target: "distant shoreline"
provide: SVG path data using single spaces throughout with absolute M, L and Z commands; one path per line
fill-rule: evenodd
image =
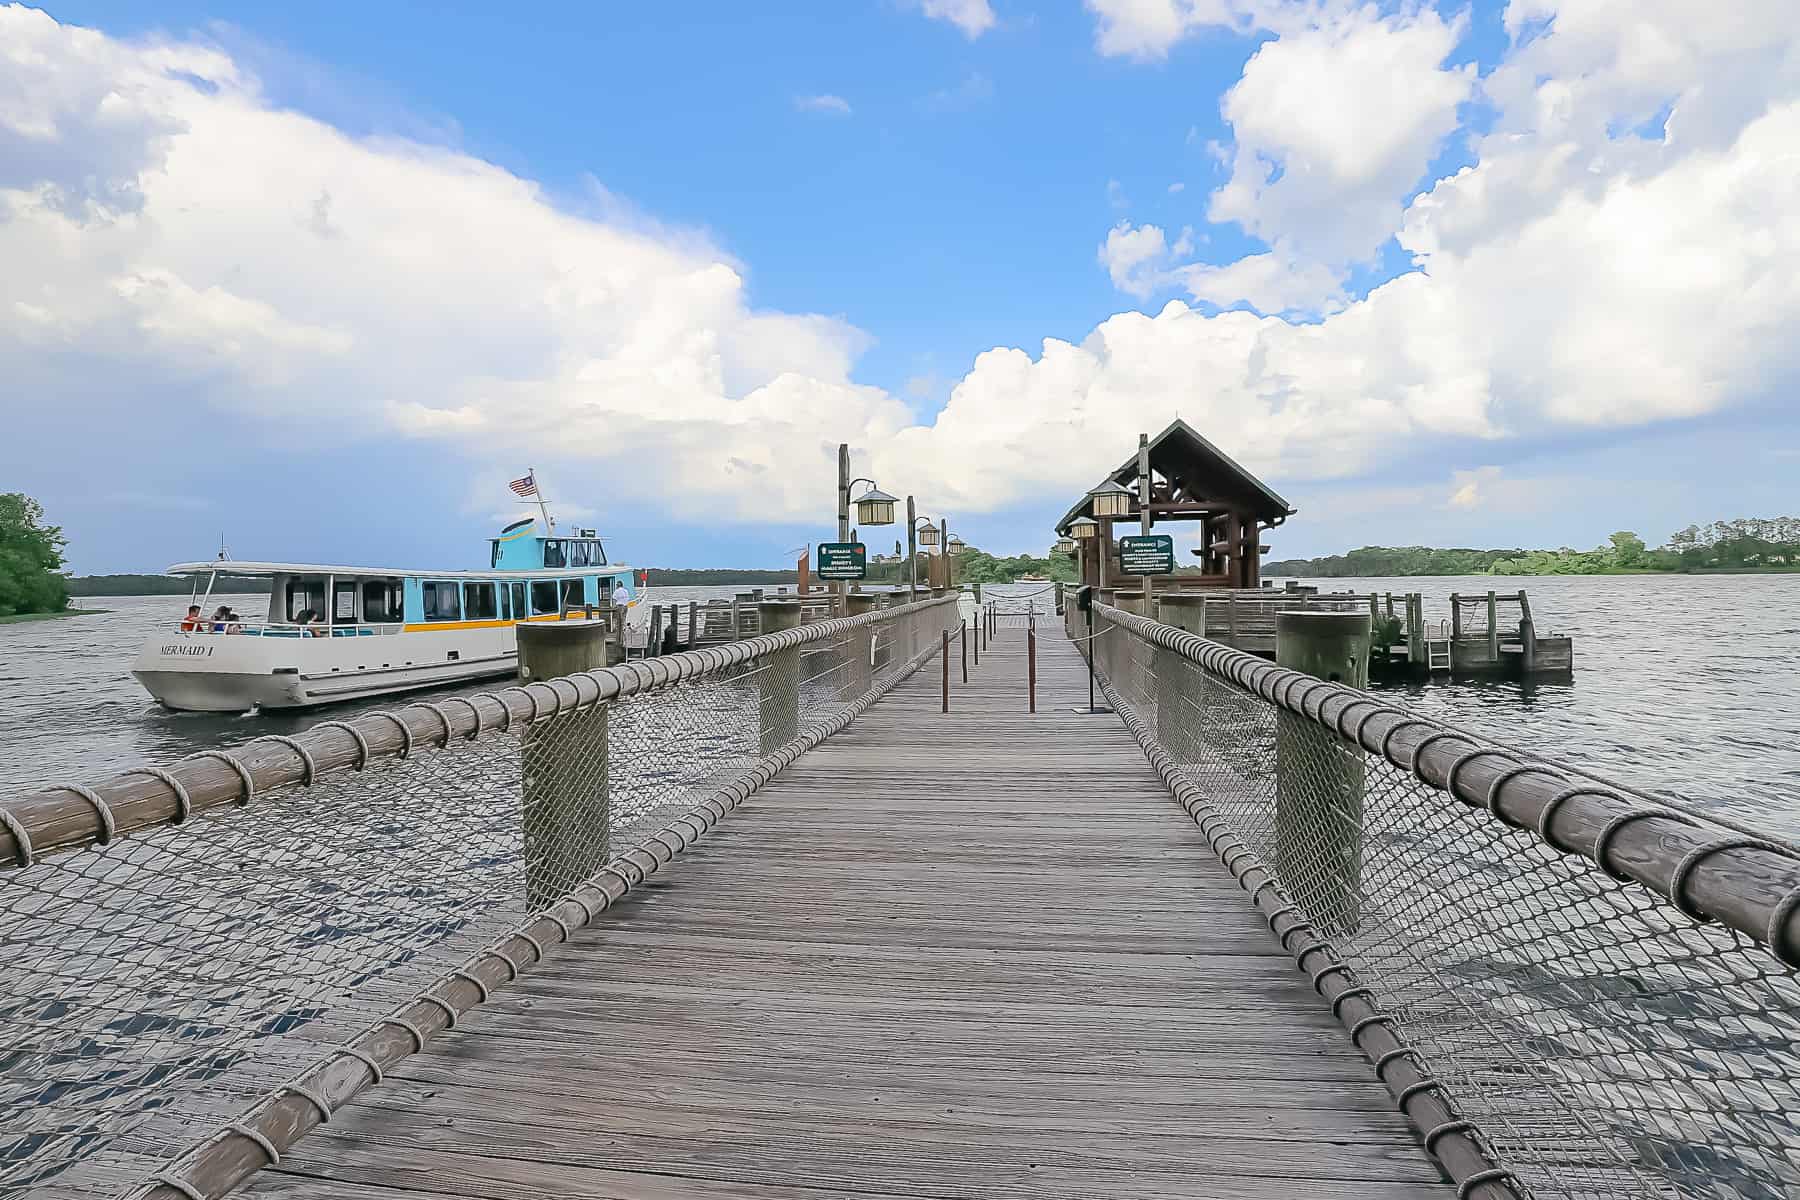
M 0 624 L 11 624 L 53 620 L 69 617 L 88 615 L 100 615 L 113 611 L 102 609 L 66 609 L 59 612 L 18 614 L 7 616 L 0 616 Z
M 1585 578 L 1631 576 L 1672 577 L 1676 576 L 1761 575 L 1800 574 L 1800 564 L 1762 567 L 1715 567 L 1678 569 L 1630 568 L 1612 568 L 1583 572 L 1493 573 L 1474 571 L 1395 572 L 1379 573 L 1323 573 L 1315 571 L 1291 571 L 1283 569 L 1287 563 L 1265 565 L 1262 574 L 1270 578 L 1316 579 L 1469 578 Z

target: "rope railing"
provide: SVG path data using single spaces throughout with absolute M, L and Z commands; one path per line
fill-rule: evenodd
M 530 968 L 692 843 L 795 757 L 846 725 L 935 653 L 958 611 L 949 597 L 797 627 L 726 645 L 343 720 L 74 788 L 44 788 L 0 808 L 8 834 L 0 852 L 0 1016 L 0 1195 L 221 1196 L 515 975 Z
M 1800 1058 L 1800 984 L 1793 965 L 1800 940 L 1800 854 L 1778 840 L 1747 833 L 1424 717 L 1378 696 L 1296 672 L 1121 609 L 1096 605 L 1093 655 L 1107 693 L 1216 847 L 1229 841 L 1234 876 L 1253 865 L 1342 964 L 1332 986 L 1351 985 L 1381 1009 L 1424 1079 L 1406 1099 L 1436 1091 L 1507 1178 L 1490 1182 L 1539 1197 L 1786 1196 L 1800 1190 Z M 1382 1075 L 1392 1088 L 1400 1056 L 1390 1051 Z

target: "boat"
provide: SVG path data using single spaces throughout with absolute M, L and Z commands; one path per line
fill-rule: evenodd
M 513 522 L 490 539 L 490 569 L 442 571 L 236 560 L 222 555 L 214 560 L 173 564 L 167 573 L 195 579 L 191 603 L 200 605 L 203 620 L 175 619 L 144 643 L 132 665 L 132 674 L 162 706 L 178 711 L 237 712 L 303 708 L 514 674 L 517 668 L 516 625 L 584 617 L 613 603 L 614 592 L 622 585 L 635 605 L 642 593 L 633 568 L 608 562 L 603 542 L 591 528 L 559 533 L 547 513 Z M 265 613 L 214 621 L 213 587 L 221 577 L 270 579 L 271 593 Z

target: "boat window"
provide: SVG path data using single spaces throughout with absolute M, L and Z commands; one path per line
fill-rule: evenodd
M 403 620 L 403 592 L 401 581 L 397 579 L 366 580 L 363 585 L 364 621 L 371 623 L 395 623 Z
M 333 623 L 342 624 L 355 624 L 357 617 L 356 611 L 357 587 L 354 581 L 337 583 L 334 587 L 332 618 Z
M 559 612 L 557 585 L 554 580 L 541 580 L 531 583 L 531 606 L 534 614 L 550 614 Z
M 565 553 L 564 542 L 559 539 L 548 539 L 543 542 L 543 566 L 547 568 L 559 568 L 565 566 Z
M 497 598 L 495 585 L 491 583 L 465 583 L 463 587 L 464 597 L 465 618 L 469 620 L 492 620 L 498 616 Z
M 496 539 L 491 544 L 491 555 L 490 566 L 497 568 L 500 562 L 502 554 L 502 546 L 500 541 Z
M 578 540 L 568 542 L 568 556 L 567 567 L 584 567 L 589 565 L 590 559 L 591 543 Z
M 565 608 L 580 608 L 584 602 L 584 596 L 583 581 L 576 579 L 562 581 L 562 592 Z
M 603 543 L 597 540 L 592 543 L 592 548 L 590 556 L 590 565 L 599 566 L 608 565 Z
M 458 583 L 453 582 L 426 581 L 422 584 L 423 616 L 426 621 L 455 621 L 461 619 L 461 607 Z
M 286 619 L 293 622 L 309 612 L 316 619 L 323 619 L 326 605 L 324 579 L 296 579 L 289 582 L 286 593 Z
M 518 582 L 506 584 L 509 603 L 509 619 L 516 621 L 526 620 L 529 614 L 526 604 L 526 584 Z

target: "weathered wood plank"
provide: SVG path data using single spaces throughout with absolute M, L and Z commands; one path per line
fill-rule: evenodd
M 1085 676 L 1067 644 L 1045 635 L 1036 716 L 1025 713 L 1022 632 L 998 634 L 940 715 L 937 676 L 928 670 L 775 780 L 741 813 L 542 966 L 391 1073 L 389 1081 L 297 1146 L 252 1192 L 291 1200 L 608 1197 L 660 1200 L 931 1200 L 1322 1196 L 1416 1200 L 1452 1195 L 1369 1069 L 1167 794 L 1119 723 L 1069 712 L 1085 695 Z

